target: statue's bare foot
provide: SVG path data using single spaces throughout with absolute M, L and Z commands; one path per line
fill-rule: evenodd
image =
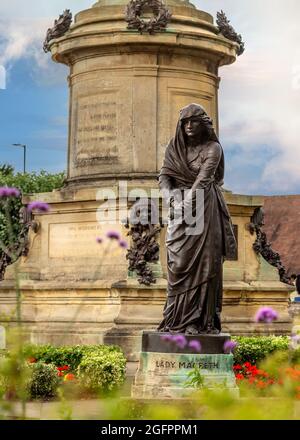
M 198 335 L 199 333 L 198 329 L 194 326 L 188 326 L 185 331 L 185 334 L 190 335 Z

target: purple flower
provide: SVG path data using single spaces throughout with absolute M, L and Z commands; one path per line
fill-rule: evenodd
M 167 335 L 162 335 L 160 339 L 163 341 L 170 342 L 174 341 L 173 340 L 173 335 L 169 334 L 165 334 Z
M 112 240 L 119 240 L 121 239 L 120 235 L 118 231 L 115 231 L 111 230 L 113 231 L 108 231 L 106 235 L 106 237 Z
M 127 249 L 128 247 L 128 243 L 124 240 L 120 240 L 119 242 L 119 246 L 122 248 Z
M 173 337 L 173 341 L 177 346 L 177 347 L 181 349 L 185 348 L 187 344 L 187 340 L 186 340 L 185 336 L 181 335 L 176 335 Z
M 50 206 L 46 203 L 37 201 L 33 202 L 32 202 L 27 206 L 27 210 L 30 212 L 34 210 L 36 210 L 40 212 L 47 212 L 50 210 Z
M 20 191 L 16 188 L 4 187 L 0 187 L 0 197 L 19 197 L 20 195 Z
M 223 349 L 224 353 L 228 354 L 233 353 L 234 350 L 237 346 L 238 345 L 237 342 L 231 341 L 232 340 L 228 340 L 224 342 Z
M 97 237 L 96 240 L 97 243 L 101 244 L 103 241 L 104 240 L 100 237 Z
M 189 347 L 197 352 L 201 352 L 202 347 L 200 342 L 197 340 L 191 340 L 188 345 Z
M 276 311 L 270 307 L 263 307 L 259 309 L 255 316 L 255 321 L 257 322 L 270 323 L 278 319 L 278 315 Z

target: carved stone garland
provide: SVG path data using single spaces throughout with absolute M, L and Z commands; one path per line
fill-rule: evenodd
M 127 235 L 131 237 L 131 246 L 127 253 L 126 257 L 129 262 L 129 271 L 136 272 L 138 276 L 138 282 L 148 286 L 157 282 L 152 270 L 148 265 L 150 263 L 156 263 L 159 259 L 159 245 L 157 241 L 157 237 L 161 229 L 160 226 L 151 224 L 151 210 L 153 206 L 147 202 L 147 221 L 143 221 L 141 213 L 141 210 L 145 208 L 145 206 L 142 202 L 138 202 L 133 206 L 132 210 L 134 210 L 136 215 L 141 218 L 141 221 L 135 222 L 132 224 L 131 219 L 127 219 L 125 226 L 129 231 Z
M 242 39 L 242 36 L 236 32 L 227 17 L 225 13 L 221 10 L 221 12 L 217 12 L 217 23 L 219 31 L 222 35 L 230 40 L 235 42 L 239 44 L 239 50 L 237 51 L 237 55 L 239 56 L 243 54 L 245 50 L 245 44 Z
M 45 40 L 43 45 L 43 49 L 45 53 L 49 52 L 50 50 L 49 42 L 54 39 L 62 37 L 70 28 L 72 21 L 72 14 L 69 9 L 67 9 L 62 13 L 56 21 L 55 19 L 54 25 L 53 27 L 48 29 Z
M 280 281 L 287 284 L 292 284 L 290 277 L 287 276 L 286 269 L 283 265 L 281 261 L 280 255 L 272 249 L 270 244 L 267 239 L 266 233 L 261 230 L 264 224 L 264 210 L 261 208 L 256 208 L 252 217 L 251 222 L 249 226 L 250 231 L 253 235 L 255 232 L 257 237 L 253 245 L 253 247 L 256 253 L 261 255 L 269 264 L 277 268 L 280 277 Z
M 145 31 L 152 35 L 156 32 L 161 32 L 165 30 L 167 26 L 170 21 L 172 15 L 163 3 L 159 0 L 131 0 L 127 6 L 125 12 L 125 19 L 128 24 L 127 29 L 137 29 L 142 35 Z M 149 20 L 145 20 L 141 18 L 143 14 L 148 8 L 153 12 L 153 17 Z

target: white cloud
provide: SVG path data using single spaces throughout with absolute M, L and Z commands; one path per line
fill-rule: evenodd
M 32 72 L 38 83 L 51 84 L 65 80 L 65 70 L 53 63 L 49 54 L 47 56 L 43 51 L 42 46 L 44 41 L 47 29 L 53 25 L 54 20 L 65 9 L 69 7 L 74 14 L 80 10 L 89 7 L 92 3 L 88 0 L 71 0 L 64 2 L 60 0 L 29 0 L 25 2 L 20 2 L 20 0 L 11 0 L 8 2 L 0 2 L 0 65 L 3 65 L 9 71 L 14 62 L 25 58 L 33 60 L 32 68 Z
M 300 98 L 300 29 L 297 18 L 300 14 L 300 2 L 296 0 L 255 0 L 239 2 L 235 0 L 202 0 L 194 3 L 209 11 L 224 9 L 238 33 L 242 34 L 246 44 L 246 52 L 232 65 L 220 69 L 221 83 L 219 100 L 220 116 L 220 135 L 226 150 L 238 150 L 238 158 L 233 163 L 244 170 L 245 182 L 241 181 L 238 169 L 236 182 L 231 189 L 238 189 L 244 192 L 254 191 L 262 193 L 267 192 L 300 192 L 300 155 L 299 140 L 300 114 L 299 110 Z M 253 177 L 253 182 L 249 186 L 249 175 L 246 179 L 249 166 L 254 165 L 259 161 L 259 156 L 266 161 L 260 165 L 260 174 Z

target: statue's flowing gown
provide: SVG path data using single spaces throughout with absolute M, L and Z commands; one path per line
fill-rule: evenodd
M 163 320 L 160 324 L 158 330 L 165 331 L 183 332 L 190 326 L 196 327 L 199 332 L 207 333 L 221 331 L 221 324 L 220 315 L 222 307 L 222 266 L 224 258 L 235 251 L 236 243 L 229 214 L 221 187 L 224 175 L 224 157 L 222 148 L 215 134 L 207 143 L 198 150 L 194 159 L 188 156 L 181 119 L 194 116 L 195 110 L 190 106 L 186 110 L 178 124 L 175 137 L 167 147 L 164 164 L 159 177 L 161 189 L 191 189 L 197 180 L 196 187 L 203 190 L 204 198 L 204 229 L 195 235 L 187 234 L 187 226 L 184 221 L 179 224 L 173 224 L 169 223 L 166 238 L 168 274 L 168 289 Z

